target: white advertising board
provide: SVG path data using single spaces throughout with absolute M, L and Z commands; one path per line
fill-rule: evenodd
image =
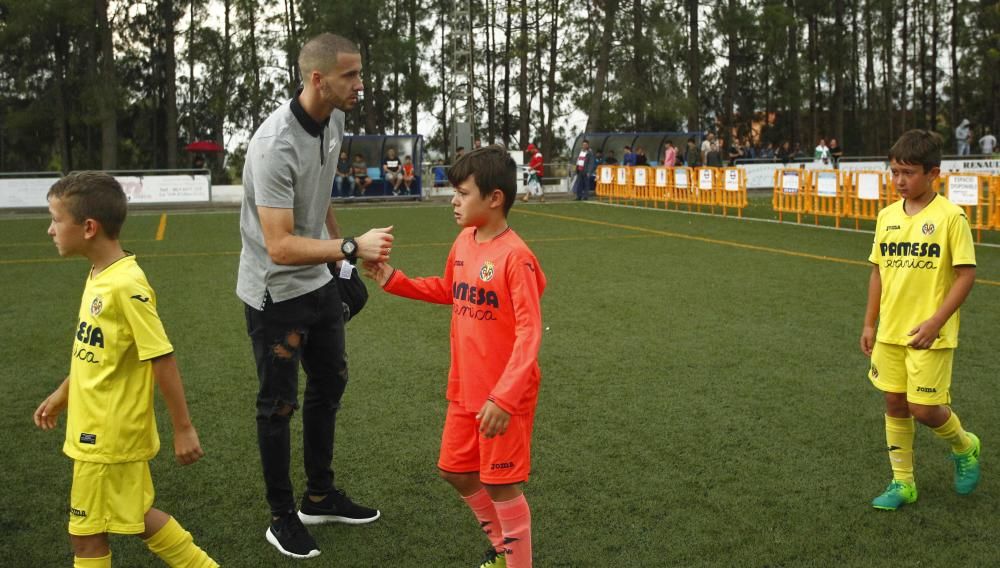
M 658 187 L 666 187 L 668 179 L 668 170 L 665 168 L 657 168 L 655 171 L 655 185 Z
M 782 176 L 782 189 L 785 194 L 795 194 L 798 192 L 799 184 L 799 175 L 798 171 L 785 171 Z
M 818 196 L 825 197 L 837 197 L 837 174 L 832 172 L 819 172 L 817 175 L 816 191 Z
M 674 183 L 675 187 L 682 188 L 686 188 L 689 186 L 688 173 L 688 168 L 676 168 L 674 172 Z
M 947 198 L 953 203 L 957 205 L 970 206 L 975 206 L 979 204 L 979 178 L 974 176 L 951 175 L 947 177 Z
M 713 171 L 706 169 L 700 169 L 699 172 L 699 179 L 698 186 L 700 190 L 711 190 L 713 187 Z
M 627 185 L 627 167 L 617 167 L 617 185 Z
M 857 190 L 858 198 L 868 200 L 875 200 L 879 199 L 880 191 L 880 179 L 879 175 L 872 173 L 860 173 L 857 177 Z
M 210 184 L 208 175 L 167 175 L 163 176 L 115 176 L 122 186 L 131 203 L 144 204 L 155 203 L 206 202 L 210 201 L 209 190 Z
M 724 170 L 725 178 L 724 187 L 726 191 L 739 191 L 739 170 L 734 168 Z
M 610 167 L 601 168 L 601 183 L 606 184 L 611 184 L 613 181 L 613 169 Z
M 46 178 L 0 178 L 0 208 L 46 208 L 48 204 L 46 197 L 49 189 L 60 178 L 52 177 Z
M 634 171 L 634 185 L 636 186 L 645 187 L 647 184 L 647 171 L 643 168 L 636 168 Z

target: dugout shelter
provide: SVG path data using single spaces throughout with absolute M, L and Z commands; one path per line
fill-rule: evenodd
M 423 136 L 416 134 L 405 134 L 401 135 L 345 135 L 343 141 L 343 150 L 348 152 L 348 158 L 352 163 L 355 155 L 361 154 L 367 165 L 368 176 L 374 181 L 365 193 L 364 198 L 413 199 L 420 199 L 423 194 L 422 185 Z M 390 184 L 385 181 L 382 169 L 383 161 L 389 148 L 395 148 L 400 161 L 408 155 L 412 157 L 415 178 L 411 186 L 411 194 L 406 196 L 393 196 Z

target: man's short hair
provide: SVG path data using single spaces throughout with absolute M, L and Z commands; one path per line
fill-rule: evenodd
M 93 219 L 99 222 L 105 234 L 112 239 L 117 239 L 127 214 L 127 198 L 119 182 L 109 174 L 97 171 L 81 171 L 72 173 L 58 180 L 48 191 L 47 198 L 56 198 L 62 201 L 76 222 L 81 224 L 88 219 Z
M 482 197 L 487 198 L 494 190 L 500 189 L 504 196 L 504 216 L 508 214 L 516 196 L 516 188 L 517 166 L 505 147 L 501 145 L 495 144 L 472 150 L 459 158 L 447 171 L 448 179 L 453 186 L 461 184 L 471 176 L 474 176 L 475 183 Z
M 922 165 L 925 173 L 936 167 L 940 167 L 942 157 L 943 139 L 937 132 L 920 129 L 913 129 L 902 134 L 889 151 L 888 157 L 890 161 L 910 165 Z
M 328 73 L 335 67 L 339 53 L 357 54 L 361 52 L 354 42 L 334 33 L 323 33 L 307 41 L 299 52 L 298 61 L 301 76 L 305 79 L 313 70 L 324 74 Z

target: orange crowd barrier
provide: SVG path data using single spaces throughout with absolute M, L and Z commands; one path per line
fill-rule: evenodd
M 736 209 L 738 216 L 742 217 L 742 213 L 748 202 L 747 196 L 746 175 L 744 168 L 730 167 L 722 170 L 721 176 L 722 180 L 721 185 L 717 194 L 719 203 L 722 207 L 724 217 L 728 214 L 728 209 L 732 208 Z
M 598 198 L 610 199 L 612 194 L 614 181 L 614 168 L 611 166 L 600 166 L 597 172 L 595 188 L 595 192 Z
M 875 220 L 879 211 L 887 205 L 898 199 L 898 195 L 890 183 L 889 174 L 885 171 L 870 171 L 860 170 L 847 173 L 848 186 L 847 201 L 851 217 L 855 219 L 855 229 L 860 228 L 860 219 Z
M 806 210 L 812 214 L 814 219 L 814 224 L 818 224 L 818 216 L 834 217 L 836 227 L 840 228 L 841 220 L 847 213 L 846 200 L 847 196 L 846 185 L 843 181 L 842 174 L 837 170 L 813 170 L 808 172 L 808 178 L 806 190 Z
M 669 202 L 670 189 L 673 182 L 673 168 L 665 167 L 662 166 L 654 168 L 653 173 L 654 178 L 653 181 L 652 193 L 655 207 L 657 203 L 663 203 L 665 207 Z
M 652 173 L 652 168 L 645 166 L 632 167 L 633 189 L 633 199 L 637 201 L 642 200 L 645 207 L 653 199 L 652 185 L 653 180 Z
M 773 209 L 778 213 L 779 221 L 784 221 L 784 213 L 795 213 L 797 222 L 801 222 L 802 214 L 806 212 L 806 202 L 805 193 L 808 186 L 808 174 L 804 168 L 786 168 L 776 170 L 774 176 L 774 191 L 772 201 Z
M 612 194 L 612 201 L 622 201 L 633 198 L 632 172 L 630 167 L 622 166 L 615 166 L 615 177 Z

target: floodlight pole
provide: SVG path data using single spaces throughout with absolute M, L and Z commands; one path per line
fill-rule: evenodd
M 473 143 L 475 110 L 474 103 L 474 31 L 472 17 L 472 0 L 456 0 L 454 9 L 448 14 L 452 59 L 454 65 L 452 82 L 453 86 L 450 99 L 451 113 L 454 125 L 449 142 L 450 153 L 453 157 L 458 146 L 471 149 Z

